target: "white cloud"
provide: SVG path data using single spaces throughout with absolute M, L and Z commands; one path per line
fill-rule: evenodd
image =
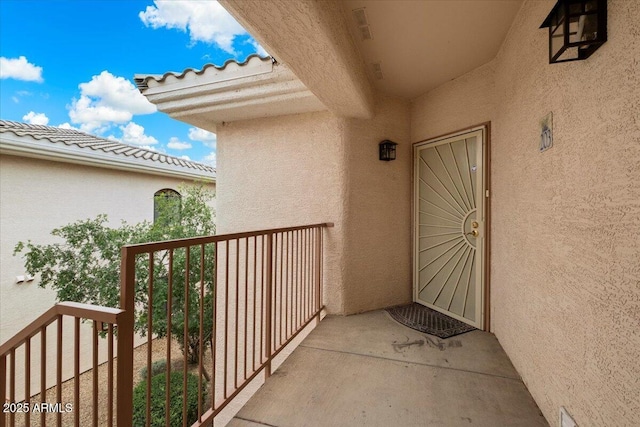
M 14 103 L 19 103 L 20 101 L 18 97 L 14 96 L 12 96 L 12 98 L 10 99 L 12 99 Z
M 72 130 L 76 130 L 78 131 L 81 130 L 73 126 L 67 122 L 66 122 L 57 126 L 58 128 L 63 129 Z
M 256 53 L 262 57 L 270 56 L 266 50 L 254 39 L 251 39 L 250 43 L 254 48 L 256 51 Z
M 236 36 L 247 34 L 246 30 L 216 1 L 186 1 L 154 0 L 154 6 L 147 6 L 146 10 L 139 13 L 139 17 L 146 26 L 156 29 L 164 27 L 168 29 L 176 29 L 189 33 L 192 44 L 199 41 L 214 44 L 223 50 L 231 54 L 235 54 L 233 47 L 233 41 Z
M 121 140 L 124 143 L 139 146 L 150 149 L 149 147 L 158 143 L 157 139 L 152 136 L 146 135 L 145 132 L 144 127 L 133 122 L 129 122 L 126 126 L 119 126 L 123 134 Z
M 32 81 L 40 83 L 44 81 L 42 77 L 42 67 L 37 66 L 27 61 L 26 57 L 21 56 L 18 58 L 12 58 L 0 57 L 0 79 L 6 79 L 11 78 L 26 81 Z
M 176 137 L 171 137 L 167 145 L 168 148 L 176 150 L 183 150 L 192 148 L 192 146 L 190 143 L 181 141 Z
M 188 136 L 190 140 L 195 141 L 201 142 L 205 145 L 211 148 L 216 148 L 216 144 L 217 140 L 216 134 L 199 128 L 194 127 L 189 129 Z
M 93 76 L 91 81 L 79 85 L 81 95 L 79 99 L 73 99 L 69 112 L 72 123 L 79 124 L 82 131 L 102 133 L 114 123 L 122 124 L 130 121 L 134 114 L 149 114 L 156 111 L 156 107 L 143 96 L 130 81 L 113 75 L 107 71 L 103 71 L 100 75 Z
M 215 151 L 212 151 L 211 153 L 204 157 L 200 162 L 214 167 L 216 166 L 217 156 Z
M 191 160 L 189 156 L 185 155 L 181 155 L 183 156 L 180 156 L 180 160 L 181 159 L 189 161 Z
M 147 145 L 143 145 L 138 148 L 148 149 L 147 150 L 156 152 L 160 152 L 164 153 L 166 151 L 158 149 L 155 147 Z
M 30 112 L 22 117 L 22 121 L 23 120 L 30 124 L 41 125 L 47 125 L 49 122 L 49 118 L 43 113 L 36 113 L 32 111 L 30 111 Z

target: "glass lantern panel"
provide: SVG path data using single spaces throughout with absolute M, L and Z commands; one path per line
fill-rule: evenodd
M 578 14 L 582 14 L 584 11 L 583 7 L 583 3 L 584 2 L 580 1 L 579 2 L 575 2 L 570 4 L 569 7 L 569 12 L 571 15 Z
M 582 41 L 585 18 L 585 15 L 581 15 L 576 17 L 572 17 L 569 23 L 569 42 L 574 43 Z
M 550 34 L 551 40 L 551 52 L 554 57 L 563 49 L 564 45 L 564 26 L 560 25 Z

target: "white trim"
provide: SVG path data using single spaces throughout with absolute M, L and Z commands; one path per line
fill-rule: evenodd
M 140 158 L 131 157 L 74 146 L 68 146 L 61 142 L 53 142 L 47 139 L 40 140 L 29 136 L 18 136 L 10 132 L 2 132 L 0 136 L 0 155 L 11 155 L 99 167 L 165 176 L 169 176 L 197 180 L 215 181 L 215 175 L 182 166 L 167 164 Z

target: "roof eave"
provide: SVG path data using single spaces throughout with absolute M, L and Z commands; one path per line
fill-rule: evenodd
M 10 132 L 2 132 L 0 136 L 0 155 L 10 155 L 91 166 L 164 176 L 169 176 L 191 180 L 216 182 L 215 173 L 210 174 L 190 168 L 160 163 L 153 164 L 142 158 L 126 158 L 110 153 L 87 150 L 78 147 L 55 143 L 26 136 L 20 136 Z
M 155 104 L 159 110 L 178 120 L 186 122 L 210 131 L 215 132 L 217 124 L 234 121 L 326 110 L 326 108 L 310 90 L 284 65 L 273 63 L 267 68 L 264 64 L 260 64 L 251 71 L 237 72 L 240 68 L 214 75 L 205 73 L 184 73 L 179 77 L 168 76 L 159 81 L 147 80 L 149 87 L 141 91 L 151 103 Z M 270 108 L 264 108 L 267 103 Z

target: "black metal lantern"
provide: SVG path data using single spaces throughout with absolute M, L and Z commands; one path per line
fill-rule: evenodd
M 396 145 L 398 144 L 389 140 L 383 140 L 379 145 L 379 159 L 385 161 L 390 161 L 396 159 Z
M 559 0 L 539 28 L 549 28 L 549 63 L 558 63 L 586 59 L 607 41 L 607 7 L 606 0 Z

